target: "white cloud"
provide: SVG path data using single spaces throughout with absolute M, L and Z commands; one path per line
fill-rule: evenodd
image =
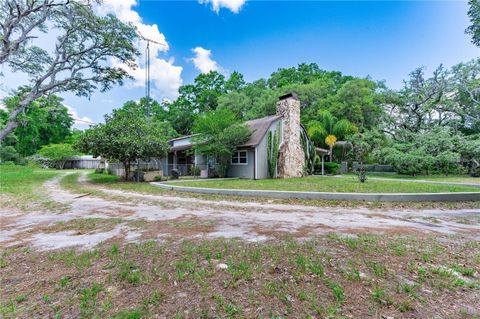
M 206 49 L 201 47 L 197 47 L 191 50 L 195 53 L 195 57 L 191 58 L 190 61 L 192 61 L 194 65 L 199 71 L 203 73 L 207 73 L 211 71 L 218 71 L 222 72 L 222 68 L 218 65 L 218 63 L 211 58 L 211 50 Z
M 169 49 L 169 45 L 164 34 L 160 32 L 158 27 L 155 23 L 150 25 L 142 23 L 142 19 L 137 12 L 132 9 L 138 4 L 137 0 L 104 0 L 98 10 L 100 14 L 114 13 L 121 21 L 135 25 L 141 36 L 159 43 L 159 44 L 151 42 L 150 47 L 150 73 L 153 84 L 152 91 L 157 90 L 163 97 L 174 98 L 178 96 L 178 88 L 183 84 L 181 75 L 183 68 L 180 66 L 174 66 L 174 58 L 163 59 L 158 56 L 162 53 L 166 53 Z M 145 73 L 146 41 L 139 39 L 136 45 L 142 55 L 136 60 L 138 67 L 133 70 L 124 65 L 120 65 L 117 61 L 112 61 L 113 65 L 124 67 L 134 79 L 133 86 L 137 87 L 141 87 L 145 86 Z
M 104 0 L 98 8 L 98 12 L 102 15 L 111 14 L 115 14 L 121 21 L 126 22 L 130 22 L 136 24 L 141 22 L 141 18 L 138 13 L 132 10 L 132 7 L 138 5 L 138 2 L 135 0 Z
M 158 59 L 151 60 L 150 70 L 151 76 L 151 80 L 154 84 L 153 88 L 163 97 L 169 97 L 173 98 L 177 96 L 179 87 L 182 85 L 181 73 L 183 69 L 181 66 L 175 66 L 173 57 L 168 60 Z M 145 68 L 137 68 L 137 69 L 129 71 L 134 79 L 133 85 L 136 87 L 145 87 Z
M 68 105 L 64 104 L 64 105 L 67 109 L 70 116 L 74 119 L 74 123 L 73 127 L 79 129 L 84 129 L 89 127 L 90 125 L 95 124 L 92 119 L 86 116 L 80 116 L 75 108 L 72 107 Z
M 208 4 L 210 3 L 214 12 L 219 13 L 219 12 L 222 7 L 228 9 L 234 13 L 238 13 L 243 5 L 245 4 L 246 0 L 197 0 L 202 4 Z

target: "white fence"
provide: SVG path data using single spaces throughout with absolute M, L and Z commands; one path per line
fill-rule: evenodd
M 65 162 L 64 169 L 96 169 L 100 165 L 101 159 L 99 158 L 93 158 L 93 156 L 86 155 L 84 156 L 75 156 L 70 158 Z

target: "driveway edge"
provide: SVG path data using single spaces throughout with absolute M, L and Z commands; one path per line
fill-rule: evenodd
M 240 196 L 249 197 L 266 197 L 284 199 L 311 199 L 334 200 L 373 201 L 390 202 L 402 202 L 447 201 L 480 201 L 480 192 L 463 192 L 441 193 L 345 193 L 323 192 L 280 191 L 270 190 L 223 189 L 181 186 L 158 182 L 151 182 L 152 185 L 166 189 L 182 192 L 199 193 L 207 194 Z

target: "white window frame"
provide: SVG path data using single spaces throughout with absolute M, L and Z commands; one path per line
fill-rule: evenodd
M 248 151 L 246 150 L 241 150 L 237 151 L 234 151 L 230 160 L 230 164 L 233 165 L 248 165 Z M 239 154 L 243 153 L 246 155 L 244 156 L 246 162 L 244 163 L 240 163 L 240 158 L 244 158 Z M 238 160 L 238 162 L 236 163 L 233 162 L 233 158 L 236 157 Z

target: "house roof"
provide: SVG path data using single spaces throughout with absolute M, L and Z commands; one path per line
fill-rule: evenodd
M 251 132 L 251 135 L 248 141 L 239 147 L 252 147 L 258 145 L 262 140 L 272 123 L 283 116 L 280 115 L 273 115 L 257 119 L 246 121 L 245 123 Z
M 282 117 L 281 115 L 273 115 L 257 119 L 246 121 L 245 124 L 249 129 L 251 131 L 251 135 L 248 141 L 242 145 L 237 146 L 240 147 L 253 147 L 259 144 L 262 140 L 266 133 L 273 122 Z M 171 144 L 170 151 L 179 151 L 188 149 L 192 147 L 191 143 L 174 146 L 174 142 L 190 138 L 199 134 L 193 134 L 191 135 L 183 136 L 172 139 L 168 141 Z
M 194 136 L 198 135 L 200 134 L 190 134 L 192 135 L 188 135 L 182 136 L 168 140 L 168 142 L 171 142 L 184 139 L 190 138 Z

